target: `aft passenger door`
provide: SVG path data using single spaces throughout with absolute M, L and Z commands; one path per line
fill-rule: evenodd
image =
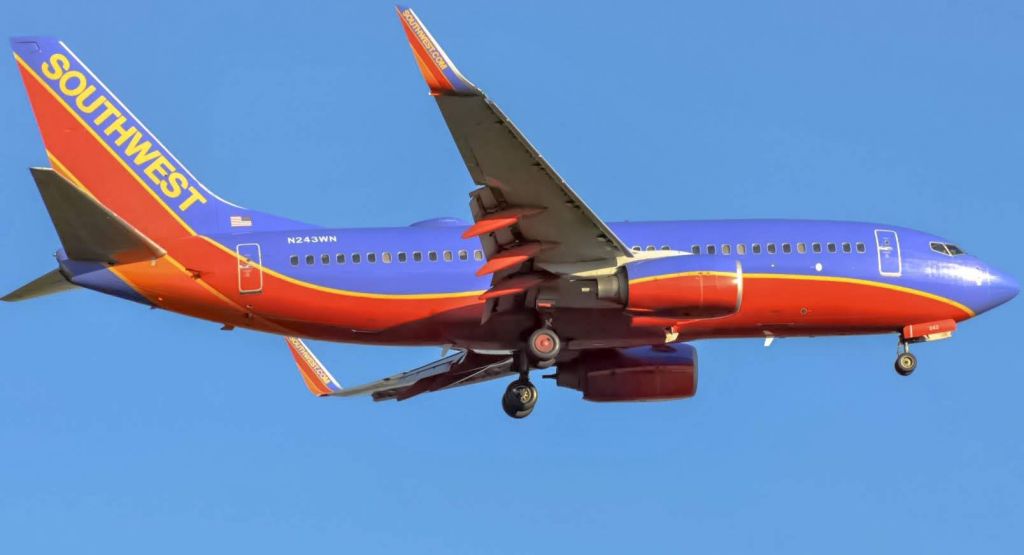
M 261 252 L 259 244 L 255 243 L 246 243 L 236 245 L 236 250 L 238 266 L 238 280 L 239 292 L 243 294 L 256 294 L 262 291 L 263 282 Z
M 879 271 L 882 276 L 896 277 L 902 275 L 902 266 L 899 240 L 896 232 L 891 230 L 874 230 L 878 255 L 878 261 Z

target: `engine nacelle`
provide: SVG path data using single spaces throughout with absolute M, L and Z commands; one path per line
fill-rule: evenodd
M 688 398 L 697 392 L 697 356 L 695 348 L 687 344 L 676 344 L 653 347 L 639 347 L 624 349 L 605 349 L 584 351 L 579 357 L 567 363 L 559 364 L 556 376 L 557 385 L 581 391 L 585 400 L 600 402 L 649 401 Z
M 720 317 L 738 312 L 742 303 L 743 283 L 741 263 L 731 257 L 688 255 L 682 255 L 633 263 L 627 266 L 629 284 L 627 308 L 632 314 L 684 319 Z

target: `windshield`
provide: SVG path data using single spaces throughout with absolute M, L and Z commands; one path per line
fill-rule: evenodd
M 938 242 L 931 242 L 930 247 L 932 251 L 948 256 L 955 256 L 964 255 L 967 253 L 955 244 Z

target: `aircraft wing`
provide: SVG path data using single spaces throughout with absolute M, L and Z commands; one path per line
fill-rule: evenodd
M 498 107 L 484 93 L 461 74 L 411 9 L 399 7 L 398 12 L 418 65 L 439 107 L 474 182 L 482 187 L 471 193 L 471 208 L 475 223 L 463 237 L 480 236 L 489 260 L 478 274 L 483 275 L 516 268 L 529 261 L 546 268 L 577 267 L 583 263 L 596 263 L 600 266 L 615 266 L 620 257 L 632 257 L 629 249 L 565 182 Z
M 404 372 L 373 382 L 349 388 L 343 387 L 300 339 L 286 336 L 286 341 L 306 385 L 313 394 L 322 397 L 328 396 L 341 397 L 369 395 L 376 401 L 393 399 L 404 400 L 422 393 L 477 383 L 513 374 L 511 356 L 497 355 L 483 355 L 471 352 L 461 351 L 413 370 Z

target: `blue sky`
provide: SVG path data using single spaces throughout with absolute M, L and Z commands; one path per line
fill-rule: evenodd
M 755 340 L 700 342 L 701 382 L 697 398 L 674 403 L 602 405 L 581 402 L 578 393 L 541 383 L 539 409 L 526 421 L 510 421 L 499 408 L 500 382 L 395 403 L 313 399 L 303 387 L 281 339 L 237 331 L 81 291 L 0 309 L 0 553 L 294 552 L 326 549 L 357 553 L 425 553 L 620 552 L 1020 552 L 1024 502 L 1024 447 L 1019 428 L 1024 377 L 1016 350 L 1024 305 L 1020 299 L 962 326 L 952 340 L 918 347 L 921 366 L 909 380 L 894 374 L 894 336 L 779 340 L 768 350 Z M 1022 199 L 1024 10 L 1018 2 L 899 2 L 666 3 L 432 2 L 413 5 L 465 74 L 493 97 L 597 213 L 607 220 L 799 217 L 889 222 L 943 234 L 1020 280 L 1024 274 L 1019 242 Z M 237 203 L 331 226 L 401 225 L 439 215 L 467 216 L 468 176 L 419 75 L 392 7 L 387 3 L 288 2 L 268 12 L 249 2 L 40 2 L 6 4 L 0 26 L 4 35 L 60 35 L 206 184 Z M 14 64 L 0 70 L 0 252 L 0 289 L 8 291 L 52 268 L 57 239 L 25 167 L 47 162 Z M 344 383 L 358 383 L 432 360 L 440 350 L 316 344 L 312 346 Z

